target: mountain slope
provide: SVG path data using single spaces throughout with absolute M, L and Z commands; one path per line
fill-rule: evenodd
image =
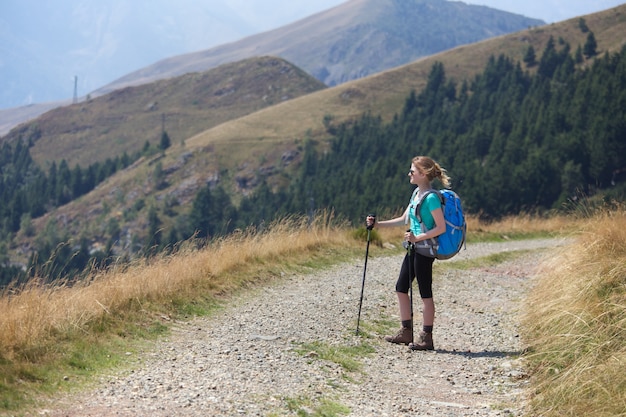
M 129 87 L 74 105 L 57 108 L 10 132 L 3 140 L 11 142 L 35 132 L 38 139 L 31 149 L 31 155 L 42 166 L 51 161 L 65 159 L 71 167 L 77 164 L 84 166 L 118 156 L 124 152 L 133 153 L 141 149 L 145 142 L 158 143 L 163 129 L 167 132 L 173 142 L 180 142 L 189 137 L 226 121 L 243 116 L 261 109 L 326 87 L 320 82 L 282 59 L 262 56 L 225 65 L 203 73 L 194 73 L 136 87 Z
M 463 3 L 438 0 L 353 0 L 339 6 L 284 27 L 200 52 L 168 58 L 127 75 L 89 94 L 92 97 L 129 86 L 134 86 L 191 72 L 202 72 L 220 65 L 256 56 L 267 55 L 283 57 L 329 85 L 333 85 L 379 72 L 452 47 L 527 28 L 544 22 L 480 6 L 470 6 Z M 68 104 L 67 102 L 35 104 L 14 109 L 0 110 L 0 136 L 18 124 L 37 117 L 52 108 Z M 66 88 L 73 86 L 69 79 L 82 71 L 72 68 Z M 124 9 L 122 0 L 116 0 L 116 7 Z M 141 38 L 138 34 L 129 34 L 129 38 Z M 197 23 L 198 18 L 191 18 L 186 21 Z M 145 52 L 145 45 L 138 48 Z
M 438 0 L 351 0 L 330 10 L 322 12 L 287 26 L 204 51 L 169 58 L 130 74 L 94 92 L 99 95 L 127 85 L 134 85 L 189 72 L 205 70 L 221 64 L 259 55 L 279 56 L 295 64 L 330 86 L 369 75 L 413 61 L 417 58 L 439 52 L 461 45 L 543 24 L 543 21 L 479 6 L 468 5 L 464 3 Z
M 205 71 L 218 65 L 264 54 L 289 57 L 290 61 L 331 85 L 394 67 L 440 50 L 518 29 L 540 21 L 480 6 L 470 6 L 463 3 L 438 0 L 352 0 L 329 11 L 320 13 L 291 25 L 206 51 L 168 59 L 131 75 L 99 91 L 114 91 L 153 80 Z M 189 105 L 181 97 L 194 95 L 194 75 L 176 80 L 177 86 L 156 85 L 131 92 L 115 92 L 125 105 L 105 105 L 103 101 L 93 100 L 80 104 L 80 117 L 76 116 L 76 107 L 61 107 L 9 134 L 8 141 L 20 135 L 36 123 L 39 127 L 39 139 L 32 152 L 36 160 L 65 158 L 70 162 L 89 163 L 139 149 L 147 141 L 158 140 L 163 121 L 167 132 L 174 141 L 179 141 L 226 120 L 242 116 L 243 112 L 232 112 L 225 117 L 216 118 L 213 111 L 203 115 L 211 106 Z M 242 106 L 249 112 L 277 102 L 273 99 L 262 106 L 252 107 Z M 107 143 L 105 153 L 99 143 Z M 113 103 L 117 103 L 116 96 L 112 96 Z M 216 123 L 205 123 L 212 119 Z
M 562 39 L 574 47 L 585 44 L 587 35 L 579 29 L 579 18 L 547 26 L 530 29 L 455 48 L 360 80 L 356 80 L 303 97 L 278 106 L 271 107 L 206 131 L 189 140 L 189 146 L 205 146 L 210 143 L 229 143 L 233 131 L 237 132 L 238 142 L 252 141 L 258 137 L 278 141 L 294 136 L 303 136 L 307 130 L 313 131 L 313 137 L 324 137 L 326 128 L 323 123 L 325 115 L 332 115 L 335 123 L 355 118 L 366 112 L 382 115 L 388 121 L 398 112 L 412 89 L 419 91 L 425 84 L 432 65 L 436 62 L 443 62 L 447 77 L 460 81 L 470 79 L 485 67 L 490 56 L 503 54 L 521 62 L 529 46 L 533 46 L 540 60 L 540 54 L 551 35 L 555 40 Z M 626 4 L 619 7 L 585 17 L 586 23 L 593 32 L 597 41 L 599 54 L 620 50 L 626 42 Z M 286 113 L 293 114 L 293 118 L 277 117 Z M 291 123 L 291 119 L 297 119 L 299 124 Z M 524 68 L 533 72 L 534 68 Z

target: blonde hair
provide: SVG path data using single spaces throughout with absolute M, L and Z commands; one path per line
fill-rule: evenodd
M 431 158 L 426 156 L 417 156 L 413 158 L 412 162 L 422 173 L 426 175 L 430 182 L 436 179 L 439 179 L 445 188 L 449 188 L 451 184 L 451 178 L 447 175 L 447 171 Z

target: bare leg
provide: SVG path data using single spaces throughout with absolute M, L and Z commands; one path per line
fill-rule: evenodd
M 433 326 L 434 322 L 435 314 L 435 307 L 433 298 L 425 298 L 427 299 L 422 299 L 423 303 L 423 326 Z
M 397 292 L 398 302 L 399 302 L 400 318 L 403 321 L 412 319 L 411 315 L 411 311 L 410 298 L 408 294 L 400 292 Z

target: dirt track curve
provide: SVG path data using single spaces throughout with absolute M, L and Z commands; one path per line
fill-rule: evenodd
M 363 260 L 342 264 L 329 270 L 285 277 L 282 281 L 236 298 L 231 305 L 215 316 L 177 324 L 171 335 L 159 341 L 153 350 L 129 356 L 130 370 L 102 376 L 96 389 L 56 400 L 32 415 L 53 417 L 172 416 L 271 416 L 322 415 L 325 403 L 339 408 L 335 415 L 368 416 L 516 416 L 523 415 L 527 380 L 517 357 L 521 349 L 518 326 L 520 303 L 530 286 L 530 278 L 544 251 L 530 251 L 512 261 L 497 266 L 465 270 L 447 269 L 436 272 L 434 291 L 437 310 L 434 335 L 435 352 L 412 352 L 407 347 L 385 343 L 375 324 L 381 320 L 398 320 L 394 287 L 402 255 L 369 258 L 361 319 L 362 335 L 354 335 L 363 273 Z M 502 243 L 469 245 L 456 259 L 479 257 L 498 252 L 550 248 L 564 242 L 546 239 Z M 336 361 L 326 359 L 320 351 L 365 345 L 365 351 L 353 357 L 361 369 L 348 370 Z M 416 317 L 420 317 L 420 306 L 416 297 Z

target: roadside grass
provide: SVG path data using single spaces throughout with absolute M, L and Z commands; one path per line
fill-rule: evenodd
M 359 335 L 361 338 L 368 339 L 376 338 L 380 337 L 380 335 L 389 333 L 393 330 L 397 330 L 398 320 L 395 318 L 388 317 L 383 315 L 376 318 L 364 321 L 360 324 L 359 331 Z
M 522 338 L 527 350 L 524 355 L 531 377 L 532 397 L 530 403 L 530 415 L 553 416 L 626 416 L 626 210 L 622 207 L 611 210 L 599 210 L 590 218 L 580 224 L 582 231 L 578 234 L 574 243 L 563 248 L 553 257 L 543 264 L 534 288 L 528 299 L 522 326 Z
M 135 354 L 148 348 L 155 339 L 168 332 L 173 322 L 213 313 L 226 304 L 232 294 L 279 279 L 286 273 L 307 273 L 355 257 L 360 244 L 351 237 L 346 226 L 338 221 L 328 212 L 310 222 L 305 218 L 287 218 L 269 226 L 263 231 L 243 231 L 200 248 L 192 242 L 187 242 L 170 255 L 141 260 L 131 265 L 118 265 L 107 271 L 95 271 L 89 278 L 79 282 L 66 281 L 48 285 L 37 279 L 24 286 L 5 289 L 0 296 L 0 410 L 17 412 L 36 405 L 36 399 L 68 390 L 79 389 L 89 383 L 95 375 L 111 368 L 128 365 Z
M 286 405 L 287 410 L 293 413 L 299 417 L 333 417 L 350 414 L 350 408 L 327 398 L 313 399 L 302 396 L 297 397 L 288 397 L 282 398 Z
M 304 343 L 295 348 L 296 352 L 313 360 L 318 359 L 329 361 L 340 365 L 345 372 L 358 372 L 362 371 L 363 365 L 361 359 L 375 353 L 375 348 L 367 343 L 360 343 L 356 345 L 333 345 L 326 343 L 315 342 L 311 343 Z
M 310 224 L 305 218 L 289 218 L 275 223 L 263 231 L 247 230 L 204 246 L 186 241 L 169 255 L 142 260 L 130 265 L 117 265 L 106 271 L 96 271 L 86 280 L 45 285 L 43 280 L 34 280 L 22 287 L 7 288 L 0 296 L 0 415 L 5 411 L 17 416 L 38 405 L 40 400 L 71 390 L 87 388 L 102 372 L 133 365 L 134 358 L 151 347 L 155 340 L 168 333 L 174 321 L 212 314 L 227 305 L 231 295 L 277 280 L 290 273 L 307 273 L 352 259 L 363 259 L 367 231 L 352 229 L 325 212 Z M 543 415 L 567 415 L 567 410 L 598 409 L 598 415 L 610 415 L 608 407 L 626 407 L 624 373 L 625 283 L 626 222 L 623 209 L 589 214 L 590 218 L 575 216 L 540 217 L 524 216 L 485 223 L 476 218 L 468 218 L 470 241 L 570 235 L 577 235 L 581 241 L 565 250 L 545 267 L 531 300 L 532 305 L 523 336 L 529 345 L 527 357 L 532 376 L 533 408 Z M 358 373 L 360 356 L 367 354 L 368 339 L 393 325 L 383 319 L 362 324 L 363 346 L 341 349 L 315 344 L 301 348 Z M 401 252 L 402 229 L 372 230 L 370 255 L 376 256 Z M 293 399 L 298 415 L 340 415 L 349 413 L 345 407 L 330 400 Z M 480 260 L 480 266 L 502 262 L 521 253 L 496 254 Z M 453 267 L 470 268 L 478 265 L 469 261 L 460 261 Z M 384 246 L 384 242 L 398 242 L 396 249 Z M 576 303 L 566 298 L 568 294 L 577 299 Z

